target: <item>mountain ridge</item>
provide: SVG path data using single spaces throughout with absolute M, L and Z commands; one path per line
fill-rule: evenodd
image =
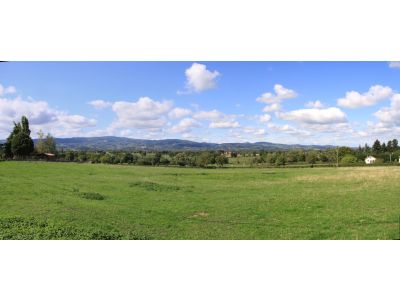
M 163 139 L 159 140 L 139 139 L 111 136 L 104 136 L 100 137 L 83 137 L 61 138 L 56 138 L 57 148 L 67 150 L 101 150 L 105 151 L 116 150 L 137 150 L 170 151 L 193 151 L 216 150 L 234 151 L 269 150 L 311 149 L 319 150 L 320 149 L 325 149 L 335 147 L 331 145 L 313 145 L 291 144 L 286 144 L 266 142 L 262 142 L 222 143 L 218 143 L 198 142 L 180 139 Z

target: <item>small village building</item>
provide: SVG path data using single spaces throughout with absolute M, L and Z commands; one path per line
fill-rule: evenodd
M 51 153 L 39 153 L 41 154 L 37 154 L 36 157 L 40 159 L 50 160 L 54 160 L 55 158 L 55 154 Z
M 376 158 L 372 156 L 369 156 L 365 158 L 365 163 L 368 164 L 373 164 L 376 160 Z
M 230 158 L 232 157 L 232 152 L 230 151 L 225 151 L 224 154 L 225 157 Z

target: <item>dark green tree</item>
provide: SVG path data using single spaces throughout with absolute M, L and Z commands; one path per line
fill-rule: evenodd
M 390 139 L 387 143 L 387 151 L 392 152 L 393 150 L 393 144 L 391 140 Z
M 381 152 L 387 152 L 387 147 L 385 143 L 383 142 L 381 146 Z
M 223 167 L 223 165 L 228 163 L 228 159 L 225 155 L 221 154 L 215 157 L 215 161 L 217 165 L 217 166 L 222 167 Z
M 393 139 L 392 142 L 392 146 L 394 151 L 395 151 L 399 149 L 398 144 L 398 140 L 397 139 Z
M 34 145 L 33 141 L 30 136 L 29 122 L 27 118 L 23 116 L 20 123 L 15 123 L 14 121 L 14 126 L 13 130 L 8 138 L 6 142 L 6 149 L 5 149 L 7 157 L 25 157 L 31 154 L 34 150 Z
M 19 158 L 23 158 L 31 154 L 34 150 L 34 144 L 32 139 L 31 139 L 29 135 L 24 132 L 21 132 L 13 136 L 11 143 L 11 150 L 14 156 Z
M 372 149 L 375 154 L 378 154 L 382 150 L 380 141 L 377 138 L 373 144 Z
M 286 164 L 286 159 L 284 154 L 282 153 L 283 154 L 279 154 L 276 159 L 275 161 L 275 165 L 278 166 L 282 166 Z

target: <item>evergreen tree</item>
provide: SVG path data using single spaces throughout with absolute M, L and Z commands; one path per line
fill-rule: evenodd
M 34 148 L 34 144 L 32 139 L 31 139 L 29 135 L 24 132 L 21 132 L 13 136 L 11 143 L 11 150 L 14 156 L 19 157 L 23 157 L 27 156 L 33 152 Z
M 27 118 L 23 116 L 20 123 L 15 123 L 14 121 L 14 126 L 13 130 L 10 135 L 7 139 L 5 147 L 5 153 L 7 157 L 12 158 L 13 156 L 20 157 L 24 157 L 32 153 L 34 149 L 34 145 L 33 141 L 30 136 L 29 122 Z
M 398 140 L 397 139 L 393 139 L 392 142 L 392 146 L 394 151 L 398 150 Z
M 381 152 L 387 152 L 387 147 L 385 143 L 383 142 L 381 146 Z
M 387 143 L 387 151 L 392 152 L 393 150 L 393 145 L 391 140 L 390 139 Z
M 12 158 L 13 156 L 13 154 L 11 146 L 13 137 L 18 134 L 22 131 L 22 128 L 20 123 L 15 123 L 14 121 L 14 127 L 12 131 L 6 141 L 5 148 L 5 154 L 6 158 Z
M 370 153 L 371 148 L 369 146 L 366 142 L 364 148 L 365 153 L 368 153 L 366 154 Z
M 378 139 L 376 140 L 375 141 L 372 147 L 373 152 L 376 154 L 380 152 L 381 152 L 381 144 L 379 140 Z

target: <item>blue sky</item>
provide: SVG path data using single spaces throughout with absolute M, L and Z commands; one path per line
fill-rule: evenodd
M 384 62 L 9 62 L 0 64 L 0 138 L 6 138 L 14 122 L 24 114 L 30 118 L 33 136 L 40 130 L 51 133 L 58 137 L 114 135 L 136 138 L 160 139 L 167 138 L 180 138 L 198 141 L 227 142 L 266 141 L 284 143 L 357 145 L 372 142 L 375 138 L 384 139 L 399 138 L 400 110 L 400 64 Z

